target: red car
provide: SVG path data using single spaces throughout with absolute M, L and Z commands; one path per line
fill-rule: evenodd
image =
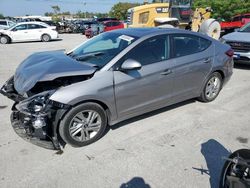
M 124 28 L 124 24 L 120 21 L 116 20 L 111 20 L 102 22 L 104 25 L 104 32 L 118 29 L 122 29 Z
M 220 23 L 222 31 L 227 32 L 225 33 L 229 32 L 233 32 L 234 30 L 235 29 L 240 28 L 249 22 L 250 22 L 250 13 L 246 13 L 246 14 L 237 15 L 233 17 L 232 21 L 226 22 L 222 22 Z

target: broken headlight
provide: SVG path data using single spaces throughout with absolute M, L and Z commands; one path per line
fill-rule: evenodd
M 49 90 L 51 91 L 46 91 L 33 96 L 20 102 L 20 103 L 16 105 L 16 108 L 21 112 L 28 115 L 35 116 L 40 112 L 39 117 L 44 110 L 45 110 L 46 106 L 47 105 L 49 101 L 49 97 L 56 91 L 54 90 Z

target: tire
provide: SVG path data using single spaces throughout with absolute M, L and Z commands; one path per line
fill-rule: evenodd
M 209 36 L 217 40 L 220 38 L 221 28 L 220 24 L 219 23 L 219 22 L 214 19 L 208 19 L 202 23 L 199 31 L 200 32 Z
M 208 78 L 200 96 L 198 99 L 203 102 L 210 102 L 216 99 L 220 92 L 223 84 L 223 82 L 221 74 L 217 72 L 213 72 Z
M 107 116 L 103 108 L 99 105 L 95 103 L 85 103 L 75 107 L 68 112 L 60 123 L 59 128 L 59 133 L 63 140 L 68 144 L 74 147 L 80 147 L 88 145 L 96 141 L 103 136 L 104 133 L 107 125 Z
M 5 36 L 0 36 L 0 43 L 2 44 L 6 44 L 10 43 L 10 38 L 9 37 L 4 35 Z
M 50 35 L 46 34 L 44 34 L 41 36 L 41 40 L 44 42 L 49 42 L 51 39 Z
M 219 188 L 229 188 L 226 184 L 226 178 L 227 174 L 229 174 L 233 163 L 229 161 L 226 161 L 223 167 L 221 172 L 220 179 Z M 237 157 L 238 157 L 248 160 L 250 159 L 250 150 L 244 149 L 240 149 L 242 150 L 238 150 L 233 153 L 227 158 L 232 159 L 233 159 Z M 226 155 L 225 157 L 227 157 Z

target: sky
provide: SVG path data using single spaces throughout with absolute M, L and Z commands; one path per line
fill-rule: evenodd
M 5 16 L 24 16 L 28 14 L 29 15 L 44 15 L 45 12 L 53 12 L 53 10 L 50 6 L 57 5 L 61 8 L 61 12 L 69 11 L 73 13 L 75 13 L 78 11 L 99 12 L 104 13 L 109 11 L 113 5 L 119 2 L 138 2 L 142 4 L 143 0 L 92 0 L 0 0 L 0 13 L 4 15 Z

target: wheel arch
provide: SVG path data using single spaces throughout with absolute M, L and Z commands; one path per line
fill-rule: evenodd
M 60 109 L 56 114 L 55 119 L 53 125 L 54 125 L 52 129 L 53 133 L 53 134 L 57 139 L 62 146 L 64 146 L 66 144 L 64 140 L 61 137 L 59 131 L 59 127 L 61 122 L 69 111 L 73 108 L 82 104 L 87 103 L 94 103 L 99 105 L 103 108 L 106 113 L 107 117 L 107 125 L 109 125 L 110 120 L 111 122 L 112 114 L 108 106 L 108 105 L 103 102 L 99 100 L 94 99 L 90 99 L 88 100 L 84 100 L 74 104 L 69 108 L 67 109 Z
M 90 99 L 88 100 L 84 100 L 74 104 L 69 108 L 68 109 L 64 109 L 58 110 L 58 113 L 57 111 L 54 123 L 54 127 L 55 126 L 53 131 L 55 135 L 56 134 L 59 135 L 59 133 L 58 129 L 61 121 L 70 110 L 75 107 L 85 103 L 95 103 L 101 106 L 104 110 L 106 112 L 108 124 L 110 123 L 113 115 L 110 109 L 107 104 L 102 101 L 94 99 Z
M 40 37 L 41 41 L 43 39 L 41 38 L 45 35 L 48 35 L 50 38 L 51 40 L 51 35 L 47 33 L 42 33 Z
M 0 32 L 0 37 L 3 36 L 5 36 L 9 38 L 9 43 L 13 42 L 12 41 L 12 39 L 9 35 L 1 33 Z

